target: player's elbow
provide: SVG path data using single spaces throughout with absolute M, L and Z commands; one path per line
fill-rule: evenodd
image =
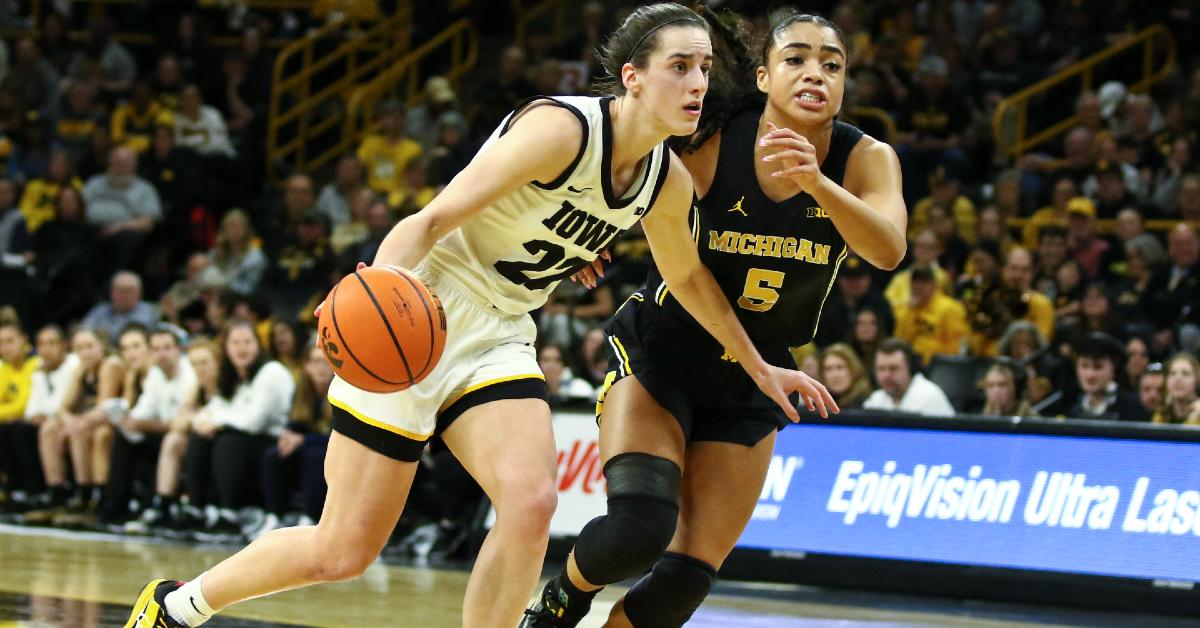
M 904 260 L 907 250 L 907 242 L 902 236 L 897 238 L 887 238 L 878 240 L 870 250 L 864 250 L 860 255 L 874 266 L 887 271 L 895 270 Z

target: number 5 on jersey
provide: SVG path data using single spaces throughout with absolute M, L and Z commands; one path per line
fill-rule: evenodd
M 779 290 L 782 286 L 785 276 L 784 272 L 756 268 L 752 268 L 748 270 L 743 293 L 737 302 L 740 307 L 747 310 L 758 312 L 765 312 L 771 309 L 779 299 Z

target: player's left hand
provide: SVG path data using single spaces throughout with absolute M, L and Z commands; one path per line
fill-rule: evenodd
M 609 250 L 605 250 L 587 266 L 570 277 L 573 282 L 580 283 L 590 289 L 595 288 L 598 284 L 599 279 L 604 277 L 604 269 L 602 259 L 611 262 L 612 258 L 611 254 Z
M 815 147 L 803 136 L 788 128 L 779 128 L 768 121 L 768 132 L 759 141 L 761 146 L 778 148 L 779 150 L 763 157 L 765 162 L 779 162 L 781 168 L 772 174 L 773 177 L 785 177 L 794 181 L 802 191 L 811 193 L 820 182 L 822 176 Z
M 802 402 L 809 411 L 815 411 L 823 418 L 828 418 L 830 410 L 835 414 L 841 410 L 826 387 L 815 379 L 800 371 L 769 366 L 764 377 L 756 378 L 756 383 L 763 392 L 781 407 L 793 423 L 799 422 L 800 418 L 798 411 L 792 404 L 789 395 L 794 392 L 799 393 Z

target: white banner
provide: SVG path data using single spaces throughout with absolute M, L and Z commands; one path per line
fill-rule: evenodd
M 559 493 L 558 506 L 550 526 L 550 535 L 558 537 L 574 537 L 589 520 L 606 512 L 606 485 L 599 456 L 598 431 L 594 415 L 575 412 L 556 412 L 553 416 L 553 427 L 557 449 L 557 485 Z M 490 509 L 484 525 L 490 529 L 495 520 L 495 510 Z

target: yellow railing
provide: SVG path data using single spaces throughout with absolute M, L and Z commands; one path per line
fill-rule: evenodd
M 395 64 L 410 48 L 412 29 L 411 4 L 406 3 L 395 15 L 376 22 L 361 30 L 348 23 L 330 22 L 310 35 L 287 46 L 277 55 L 274 68 L 266 136 L 267 174 L 271 180 L 279 179 L 281 169 L 314 170 L 327 161 L 312 159 L 308 154 L 311 144 L 337 142 L 337 138 L 322 137 L 336 128 L 343 118 L 345 96 L 349 91 Z M 342 42 L 333 51 L 318 53 L 318 47 L 341 34 Z
M 1062 71 L 1001 100 L 993 116 L 993 135 L 997 147 L 1009 155 L 1016 156 L 1064 132 L 1078 123 L 1078 117 L 1074 114 L 1045 128 L 1031 133 L 1028 128 L 1031 101 L 1046 94 L 1049 90 L 1066 82 L 1076 80 L 1080 82 L 1080 91 L 1094 89 L 1095 70 L 1097 66 L 1137 47 L 1141 48 L 1140 79 L 1127 87 L 1132 92 L 1141 92 L 1165 78 L 1172 70 L 1176 61 L 1176 46 L 1171 34 L 1162 24 L 1155 24 L 1095 54 L 1072 65 Z M 1161 65 L 1156 67 L 1156 52 L 1164 52 Z
M 563 34 L 565 26 L 565 0 L 543 0 L 527 7 L 528 0 L 512 0 L 512 7 L 515 17 L 515 30 L 514 37 L 516 46 L 524 46 L 530 24 L 544 15 L 553 12 L 551 31 L 556 34 Z
M 315 168 L 348 152 L 358 145 L 370 129 L 377 104 L 385 98 L 401 98 L 411 105 L 418 103 L 423 93 L 420 67 L 422 60 L 434 55 L 448 63 L 448 68 L 442 74 L 454 85 L 475 66 L 478 56 L 478 34 L 469 20 L 463 19 L 454 23 L 437 35 L 422 44 L 370 81 L 354 89 L 349 96 L 343 129 L 338 142 L 311 159 L 311 165 Z

